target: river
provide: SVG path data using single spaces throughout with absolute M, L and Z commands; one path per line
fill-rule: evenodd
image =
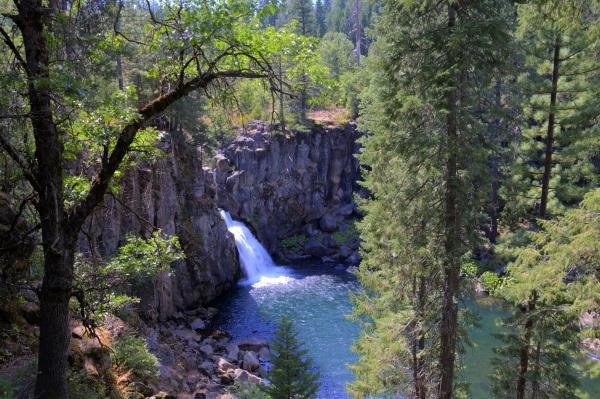
M 229 229 L 235 236 L 243 267 L 246 271 L 246 277 L 239 286 L 216 304 L 220 311 L 216 320 L 216 326 L 230 333 L 234 340 L 254 336 L 270 340 L 273 336 L 277 320 L 282 316 L 288 316 L 293 320 L 300 339 L 305 342 L 308 353 L 321 376 L 319 398 L 338 399 L 349 398 L 344 386 L 354 378 L 347 366 L 358 358 L 350 348 L 359 335 L 359 326 L 347 319 L 352 309 L 350 294 L 359 287 L 353 274 L 334 268 L 331 264 L 313 263 L 296 264 L 289 267 L 278 267 L 247 228 L 242 223 L 232 220 L 227 213 L 222 213 Z M 498 303 L 486 298 L 479 298 L 462 304 L 480 315 L 479 326 L 470 328 L 469 336 L 473 346 L 467 346 L 464 361 L 465 367 L 459 376 L 470 385 L 470 398 L 489 398 L 488 376 L 492 373 L 491 360 L 494 354 L 492 349 L 500 343 L 493 334 L 502 331 L 500 320 L 509 313 Z M 581 398 L 600 398 L 600 380 L 582 379 Z

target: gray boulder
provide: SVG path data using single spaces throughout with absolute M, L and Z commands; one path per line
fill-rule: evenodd
M 190 326 L 193 330 L 198 331 L 205 329 L 206 326 L 204 321 L 202 319 L 196 318 L 190 325 Z
M 337 222 L 337 221 L 334 215 L 327 213 L 321 219 L 319 225 L 321 229 L 322 230 L 326 232 L 332 232 L 336 231 L 338 227 Z

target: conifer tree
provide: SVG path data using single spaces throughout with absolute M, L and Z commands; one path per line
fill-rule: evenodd
M 327 31 L 326 20 L 326 12 L 325 7 L 322 0 L 317 0 L 315 4 L 315 8 L 316 28 L 318 37 L 323 37 Z
M 506 282 L 498 292 L 500 296 L 514 304 L 517 310 L 505 323 L 512 329 L 501 336 L 504 345 L 496 350 L 497 356 L 494 362 L 495 370 L 492 380 L 493 393 L 497 398 L 513 397 L 521 399 L 546 397 L 569 398 L 575 397 L 576 380 L 573 360 L 579 350 L 581 338 L 587 331 L 580 331 L 578 320 L 580 315 L 595 308 L 600 298 L 600 284 L 597 273 L 600 262 L 600 190 L 596 189 L 587 194 L 579 207 L 571 209 L 554 221 L 541 221 L 541 231 L 529 233 L 530 244 L 513 248 L 515 259 L 507 268 Z
M 597 106 L 590 107 L 598 93 L 600 62 L 597 56 L 600 45 L 600 38 L 597 28 L 599 22 L 599 3 L 592 0 L 574 2 L 566 0 L 546 0 L 525 3 L 518 7 L 517 37 L 526 62 L 519 80 L 519 88 L 522 93 L 524 118 L 522 125 L 522 137 L 506 195 L 507 205 L 505 214 L 513 220 L 529 215 L 540 217 L 562 213 L 566 206 L 575 206 L 587 191 L 599 183 L 592 164 L 594 158 L 600 154 L 600 146 L 596 139 L 597 119 L 600 112 Z
M 479 187 L 487 172 L 485 151 L 480 151 L 483 127 L 476 115 L 484 108 L 478 102 L 482 83 L 487 85 L 491 71 L 503 56 L 508 39 L 503 11 L 505 3 L 496 1 L 455 2 L 451 1 L 417 3 L 412 1 L 390 0 L 383 2 L 375 43 L 370 52 L 369 69 L 373 79 L 363 101 L 367 105 L 361 116 L 364 129 L 370 133 L 363 142 L 362 160 L 367 166 L 364 185 L 373 195 L 363 208 L 366 215 L 360 226 L 363 240 L 363 256 L 359 276 L 366 289 L 356 300 L 355 314 L 363 323 L 363 332 L 355 347 L 362 359 L 353 367 L 357 380 L 351 386 L 352 394 L 357 397 L 380 393 L 413 395 L 419 399 L 431 397 L 449 399 L 454 397 L 456 358 L 459 341 L 459 315 L 457 302 L 461 295 L 461 267 L 470 246 L 474 246 L 483 209 Z M 374 364 L 388 364 L 382 369 L 374 369 Z
M 275 353 L 271 355 L 270 359 L 272 366 L 267 377 L 270 385 L 263 386 L 261 389 L 268 394 L 271 399 L 310 399 L 315 398 L 320 386 L 318 382 L 319 377 L 319 373 L 312 370 L 312 363 L 311 359 L 306 357 L 307 353 L 303 343 L 298 340 L 298 334 L 294 329 L 292 321 L 288 318 L 282 318 L 279 322 L 275 337 L 271 347 Z

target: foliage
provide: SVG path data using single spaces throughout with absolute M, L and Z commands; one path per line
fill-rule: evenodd
M 268 378 L 269 384 L 260 388 L 273 399 L 310 399 L 315 398 L 320 386 L 318 382 L 319 377 L 319 373 L 312 370 L 312 361 L 306 357 L 307 351 L 304 347 L 303 343 L 298 341 L 298 334 L 294 329 L 292 321 L 286 317 L 279 320 L 277 331 L 271 347 L 274 352 L 271 356 L 271 368 L 268 373 Z
M 113 364 L 124 371 L 131 371 L 133 375 L 143 381 L 152 381 L 157 379 L 159 375 L 159 361 L 153 354 L 149 352 L 145 339 L 134 335 L 124 334 L 117 338 L 112 348 L 111 357 Z
M 340 230 L 342 229 L 336 231 L 332 234 L 332 238 L 340 245 L 345 245 L 356 239 L 359 237 L 359 233 L 355 223 L 350 223 L 345 231 Z
M 583 312 L 596 310 L 600 299 L 600 286 L 597 273 L 600 267 L 600 190 L 596 189 L 585 196 L 579 207 L 568 210 L 563 216 L 551 221 L 541 221 L 540 231 L 529 233 L 531 244 L 514 249 L 515 259 L 507 268 L 507 282 L 495 293 L 515 304 L 514 315 L 505 321 L 511 328 L 502 338 L 504 345 L 496 350 L 495 371 L 492 381 L 496 398 L 514 394 L 514 382 L 519 376 L 528 382 L 526 388 L 546 395 L 550 393 L 555 397 L 573 397 L 578 384 L 575 377 L 574 360 L 578 355 L 582 335 L 593 333 L 589 331 L 581 331 L 577 321 Z M 533 365 L 525 375 L 519 375 L 514 366 L 523 355 L 525 350 Z
M 303 234 L 297 234 L 284 239 L 280 243 L 281 247 L 284 251 L 289 253 L 296 254 L 301 253 L 304 249 L 307 239 L 307 237 Z
M 71 370 L 69 373 L 69 397 L 73 399 L 104 399 L 107 397 L 105 388 L 102 382 L 95 378 L 87 374 L 86 370 Z
M 486 271 L 480 276 L 481 282 L 485 291 L 493 295 L 497 289 L 501 287 L 503 279 L 494 272 Z
M 101 324 L 105 316 L 140 300 L 128 294 L 135 285 L 155 276 L 161 271 L 171 269 L 171 264 L 184 258 L 177 236 L 168 236 L 157 229 L 148 239 L 131 235 L 126 236 L 126 243 L 120 247 L 117 253 L 110 262 L 105 262 L 100 259 L 78 255 L 75 264 L 75 294 L 77 310 L 84 324 L 91 328 Z
M 247 382 L 236 381 L 232 386 L 228 388 L 228 392 L 232 394 L 236 397 L 240 399 L 267 399 L 270 397 L 256 384 L 251 382 Z

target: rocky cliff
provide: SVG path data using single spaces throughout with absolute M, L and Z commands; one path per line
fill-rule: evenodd
M 270 130 L 262 123 L 255 123 L 216 156 L 215 180 L 217 187 L 217 198 L 219 206 L 229 211 L 234 218 L 242 220 L 251 226 L 262 243 L 273 253 L 284 259 L 296 256 L 310 255 L 318 257 L 333 257 L 332 260 L 341 261 L 351 256 L 359 243 L 349 235 L 352 226 L 350 222 L 356 211 L 353 198 L 359 173 L 359 163 L 355 156 L 359 148 L 356 139 L 360 136 L 354 125 L 336 128 L 313 127 L 309 132 L 288 131 L 284 133 Z M 345 244 L 351 248 L 344 248 Z
M 203 168 L 196 148 L 187 143 L 182 133 L 173 132 L 158 145 L 165 154 L 151 165 L 142 165 L 126 173 L 121 182 L 121 193 L 116 197 L 107 197 L 105 205 L 89 219 L 80 241 L 80 247 L 85 250 L 95 247 L 104 255 L 114 254 L 117 248 L 124 243 L 127 232 L 147 237 L 153 229 L 159 228 L 166 234 L 178 236 L 187 260 L 179 262 L 171 273 L 162 272 L 156 281 L 138 293 L 142 299 L 141 308 L 148 319 L 166 320 L 178 312 L 210 301 L 233 285 L 239 273 L 239 265 L 234 241 L 221 218 L 216 207 L 213 173 L 209 168 Z

